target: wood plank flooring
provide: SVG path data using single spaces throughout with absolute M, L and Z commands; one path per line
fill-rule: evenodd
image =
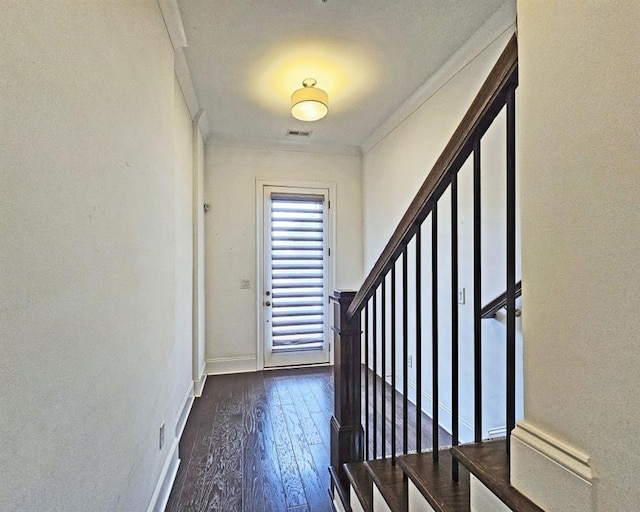
M 246 512 L 328 512 L 332 510 L 327 491 L 329 487 L 329 423 L 333 408 L 333 376 L 331 368 L 284 370 L 209 377 L 202 396 L 195 401 L 180 444 L 181 465 L 165 512 L 203 512 L 207 511 Z
M 202 396 L 195 401 L 181 440 L 179 450 L 181 462 L 165 512 L 329 512 L 333 510 L 327 492 L 329 487 L 330 439 L 329 423 L 333 410 L 333 373 L 330 367 L 281 370 L 209 377 Z M 415 408 L 410 403 L 408 413 L 409 451 L 415 448 Z M 396 392 L 398 454 L 402 449 L 401 435 L 402 396 Z M 423 449 L 428 448 L 432 430 L 430 418 L 423 414 Z M 390 385 L 387 391 L 387 446 L 391 428 Z M 378 385 L 378 415 L 381 411 L 382 386 Z M 448 434 L 440 430 L 441 444 L 447 444 Z M 381 420 L 377 425 L 379 432 Z

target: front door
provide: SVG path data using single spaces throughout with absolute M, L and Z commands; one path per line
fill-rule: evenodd
M 264 367 L 328 363 L 329 357 L 328 330 L 327 326 L 328 300 L 329 252 L 328 189 L 265 186 L 263 192 L 264 219 L 263 234 L 264 252 L 262 317 L 264 333 Z

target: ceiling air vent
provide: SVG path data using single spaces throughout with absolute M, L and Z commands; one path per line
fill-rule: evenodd
M 288 129 L 287 131 L 287 135 L 289 136 L 306 137 L 310 137 L 312 133 L 312 131 L 308 131 L 292 130 Z

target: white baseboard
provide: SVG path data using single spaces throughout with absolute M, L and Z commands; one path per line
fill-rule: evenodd
M 149 505 L 146 512 L 163 512 L 169 499 L 170 494 L 178 469 L 180 462 L 178 455 L 178 439 L 176 438 L 171 446 L 164 464 Z
M 450 434 L 452 434 L 452 427 L 453 423 L 452 410 L 446 405 L 439 401 L 438 406 L 440 427 L 442 428 Z M 462 417 L 459 417 L 459 437 L 461 441 L 470 440 L 474 439 L 474 427 Z M 431 418 L 433 413 L 433 397 L 428 393 L 424 391 L 422 393 L 422 411 Z M 415 397 L 415 383 L 409 382 L 409 387 L 413 389 L 413 394 Z
M 179 415 L 176 421 L 175 433 L 175 437 L 179 440 L 181 437 L 194 401 L 194 392 L 193 383 L 190 383 L 187 389 L 179 409 Z
M 511 436 L 511 484 L 544 510 L 551 512 L 559 511 L 566 512 L 586 512 L 595 510 L 595 501 L 594 497 L 596 477 L 590 463 L 590 457 L 580 450 L 534 426 L 524 419 L 518 423 Z
M 202 394 L 206 380 L 207 376 L 206 368 L 207 370 L 206 361 L 203 361 L 202 365 L 198 372 L 198 377 L 194 379 L 194 397 L 200 397 Z
M 194 397 L 201 397 L 207 378 L 206 367 L 204 367 L 201 375 L 198 379 L 194 379 L 193 384 L 193 391 Z
M 446 405 L 441 402 L 438 405 L 440 427 L 451 434 L 453 421 L 452 416 L 452 410 Z M 474 439 L 474 429 L 473 425 L 460 416 L 459 419 L 459 437 L 461 441 Z M 425 391 L 422 391 L 422 404 L 421 408 L 424 413 L 431 418 L 433 413 L 433 399 L 431 395 Z M 414 406 L 416 401 L 416 382 L 410 379 L 408 382 L 409 392 L 409 400 Z M 386 372 L 386 382 L 391 386 L 391 380 L 389 377 L 391 373 L 391 367 L 387 367 Z M 396 390 L 401 393 L 402 391 L 402 381 L 398 382 L 399 377 L 396 375 Z
M 257 368 L 257 361 L 255 357 L 251 356 L 244 356 L 242 357 L 219 358 L 213 359 L 207 359 L 206 364 L 206 373 L 209 375 L 216 375 L 234 373 L 238 373 L 255 372 Z

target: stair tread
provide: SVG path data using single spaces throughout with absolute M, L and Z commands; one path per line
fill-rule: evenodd
M 399 465 L 436 512 L 470 512 L 470 474 L 463 466 L 459 467 L 459 478 L 457 483 L 452 480 L 452 457 L 450 450 L 439 450 L 439 462 L 434 464 L 432 452 L 413 454 L 402 456 L 397 459 Z
M 408 485 L 407 480 L 403 471 L 399 466 L 393 464 L 391 459 L 383 459 L 379 460 L 368 461 L 364 463 L 373 481 L 376 485 L 392 512 L 407 512 L 408 508 Z
M 363 462 L 358 463 L 349 463 L 344 465 L 345 472 L 357 497 L 365 511 L 373 511 L 373 481 Z
M 491 441 L 462 445 L 452 448 L 452 455 L 463 465 L 503 502 L 512 509 L 521 512 L 543 512 L 543 510 L 522 494 L 510 484 L 510 467 L 509 456 L 506 451 L 506 440 Z

